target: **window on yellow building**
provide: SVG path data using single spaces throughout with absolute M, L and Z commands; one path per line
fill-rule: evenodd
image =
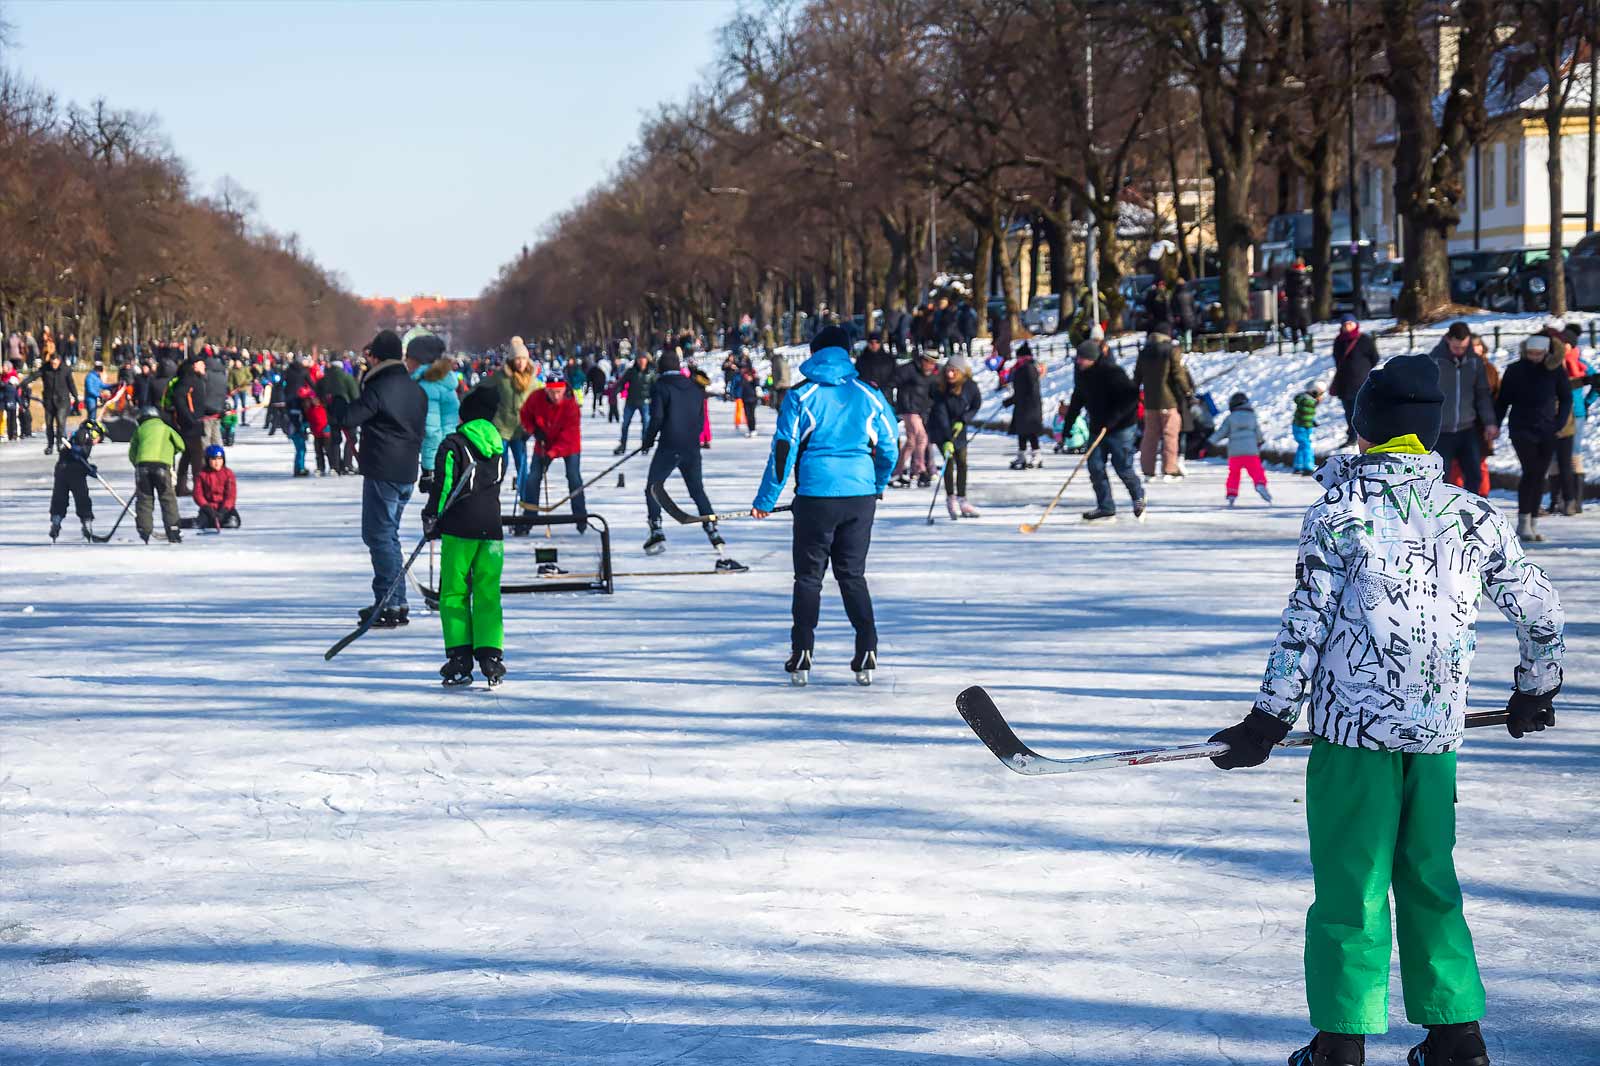
M 1506 204 L 1511 205 L 1517 205 L 1520 201 L 1520 192 L 1522 172 L 1522 143 L 1518 141 L 1507 145 Z
M 1481 175 L 1480 190 L 1480 206 L 1484 209 L 1489 209 L 1495 206 L 1495 195 L 1497 162 L 1500 145 L 1491 144 L 1483 147 L 1480 158 Z

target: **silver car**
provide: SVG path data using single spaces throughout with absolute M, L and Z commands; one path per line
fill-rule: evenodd
M 1059 333 L 1062 324 L 1061 307 L 1061 298 L 1059 294 L 1047 294 L 1034 297 L 1021 317 L 1022 324 L 1034 335 Z

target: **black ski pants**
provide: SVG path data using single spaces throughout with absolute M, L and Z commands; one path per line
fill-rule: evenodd
M 855 631 L 856 655 L 878 648 L 873 608 L 865 574 L 876 503 L 876 496 L 829 497 L 795 496 L 793 506 L 793 558 L 794 574 L 791 641 L 792 650 L 812 650 L 819 616 L 823 579 L 831 562 L 847 615 Z
M 698 446 L 681 452 L 661 445 L 652 455 L 645 490 L 649 524 L 653 529 L 661 525 L 661 508 L 652 491 L 652 486 L 665 481 L 675 470 L 680 473 L 690 496 L 701 515 L 715 513 L 703 486 L 701 456 Z
M 1442 432 L 1433 450 L 1442 458 L 1445 473 L 1448 478 L 1452 461 L 1459 463 L 1463 484 L 1470 489 L 1480 485 L 1479 472 L 1483 458 L 1483 441 L 1479 428 L 1475 425 L 1463 430 Z
M 136 492 L 135 515 L 136 529 L 146 539 L 152 534 L 156 496 L 160 497 L 164 528 L 170 530 L 180 528 L 180 518 L 176 495 L 173 488 L 171 468 L 163 462 L 138 463 L 136 470 Z
M 88 487 L 88 472 L 86 467 L 75 459 L 65 463 L 58 463 L 55 469 L 50 514 L 53 519 L 63 518 L 67 513 L 68 497 L 70 493 L 78 519 L 85 521 L 93 521 L 94 513 Z
M 1522 434 L 1513 433 L 1511 440 L 1522 469 L 1518 485 L 1518 515 L 1538 515 L 1548 471 L 1555 453 L 1555 439 L 1553 435 Z
M 47 443 L 52 446 L 65 446 L 69 436 L 67 425 L 71 409 L 70 402 L 53 402 L 45 403 L 45 419 Z

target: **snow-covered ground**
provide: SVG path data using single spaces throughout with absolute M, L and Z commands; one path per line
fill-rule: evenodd
M 830 590 L 812 688 L 784 684 L 789 588 L 786 521 L 728 523 L 731 552 L 754 568 L 742 577 L 620 579 L 617 594 L 508 597 L 506 687 L 440 690 L 438 625 L 430 614 L 321 660 L 369 596 L 355 480 L 288 480 L 288 444 L 249 428 L 233 451 L 245 528 L 172 546 L 139 546 L 126 523 L 112 546 L 45 542 L 48 466 L 35 449 L 0 445 L 0 899 L 0 1063 L 296 1065 L 316 1060 L 422 1063 L 1078 1063 L 1278 1063 L 1306 1037 L 1299 954 L 1310 885 L 1302 816 L 1302 753 L 1281 753 L 1260 769 L 1223 774 L 1200 762 L 1043 780 L 1012 776 L 973 738 L 952 707 L 966 684 L 987 684 L 1023 736 L 1051 755 L 1200 740 L 1247 709 L 1292 578 L 1295 536 L 1311 485 L 1274 473 L 1280 508 L 1220 509 L 1222 466 L 1199 463 L 1185 484 L 1152 486 L 1149 522 L 1084 526 L 1085 478 L 1038 535 L 1020 536 L 1075 460 L 1012 474 L 1000 437 L 976 441 L 972 493 L 983 519 L 926 525 L 927 492 L 893 491 L 880 512 L 870 568 L 884 642 L 879 684 L 863 691 L 849 682 L 849 630 Z M 1497 1064 L 1563 1066 L 1600 1062 L 1600 775 L 1596 696 L 1600 515 L 1548 520 L 1539 552 L 1567 603 L 1570 654 L 1559 729 L 1518 743 L 1498 729 L 1473 733 L 1461 759 L 1459 862 L 1491 1002 L 1485 1028 Z M 666 557 L 643 559 L 642 467 L 618 490 L 608 478 L 591 503 L 614 523 L 619 570 L 680 569 L 710 562 L 698 530 L 674 529 Z M 748 507 L 768 442 L 730 437 L 731 407 L 716 403 L 708 489 L 720 508 Z M 1512 630 L 1485 614 L 1473 707 L 1502 701 L 1515 657 Z M 1417 1031 L 1404 1023 L 1395 982 L 1394 1033 L 1370 1042 L 1369 1062 L 1398 1063 Z M 610 428 L 587 419 L 591 472 L 609 460 Z M 131 483 L 118 445 L 98 457 L 119 491 Z M 538 542 L 512 541 L 520 565 Z

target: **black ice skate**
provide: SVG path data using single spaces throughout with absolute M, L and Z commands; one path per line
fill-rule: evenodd
M 721 556 L 717 561 L 714 568 L 716 572 L 727 573 L 746 572 L 749 568 L 731 557 Z
M 58 539 L 61 528 L 61 519 L 56 517 L 52 517 L 49 532 L 49 536 L 53 544 Z
M 1429 1026 L 1429 1035 L 1422 1043 L 1412 1048 L 1407 1056 L 1407 1066 L 1489 1066 L 1490 1061 L 1478 1022 L 1470 1022 Z
M 463 647 L 447 650 L 447 662 L 439 670 L 443 685 L 448 688 L 471 684 L 473 662 L 470 649 Z
M 94 537 L 92 521 L 88 520 L 81 520 L 81 532 L 85 540 L 93 543 Z
M 855 675 L 856 684 L 869 687 L 872 683 L 872 677 L 876 667 L 876 654 L 875 649 L 858 653 L 852 661 L 851 668 Z
M 790 676 L 790 684 L 796 687 L 805 687 L 809 681 L 809 675 L 812 663 L 812 654 L 810 650 L 794 650 L 785 665 L 785 669 Z
M 169 543 L 181 543 L 182 539 L 181 533 L 178 527 L 169 527 L 166 531 L 166 538 Z
M 644 552 L 648 555 L 657 555 L 663 553 L 666 549 L 666 538 L 659 527 L 651 527 L 650 533 L 643 546 Z
M 1364 1036 L 1319 1032 L 1308 1045 L 1292 1053 L 1288 1059 L 1288 1066 L 1361 1066 L 1365 1063 L 1364 1048 Z
M 484 649 L 477 653 L 479 670 L 487 683 L 491 688 L 500 685 L 506 674 L 506 669 L 503 662 L 501 652 L 496 649 Z
M 1081 518 L 1085 521 L 1099 521 L 1110 522 L 1115 521 L 1115 511 L 1098 508 L 1084 513 Z
M 1146 509 L 1146 498 L 1141 498 L 1133 502 L 1132 509 L 1135 520 L 1142 523 L 1143 522 Z

